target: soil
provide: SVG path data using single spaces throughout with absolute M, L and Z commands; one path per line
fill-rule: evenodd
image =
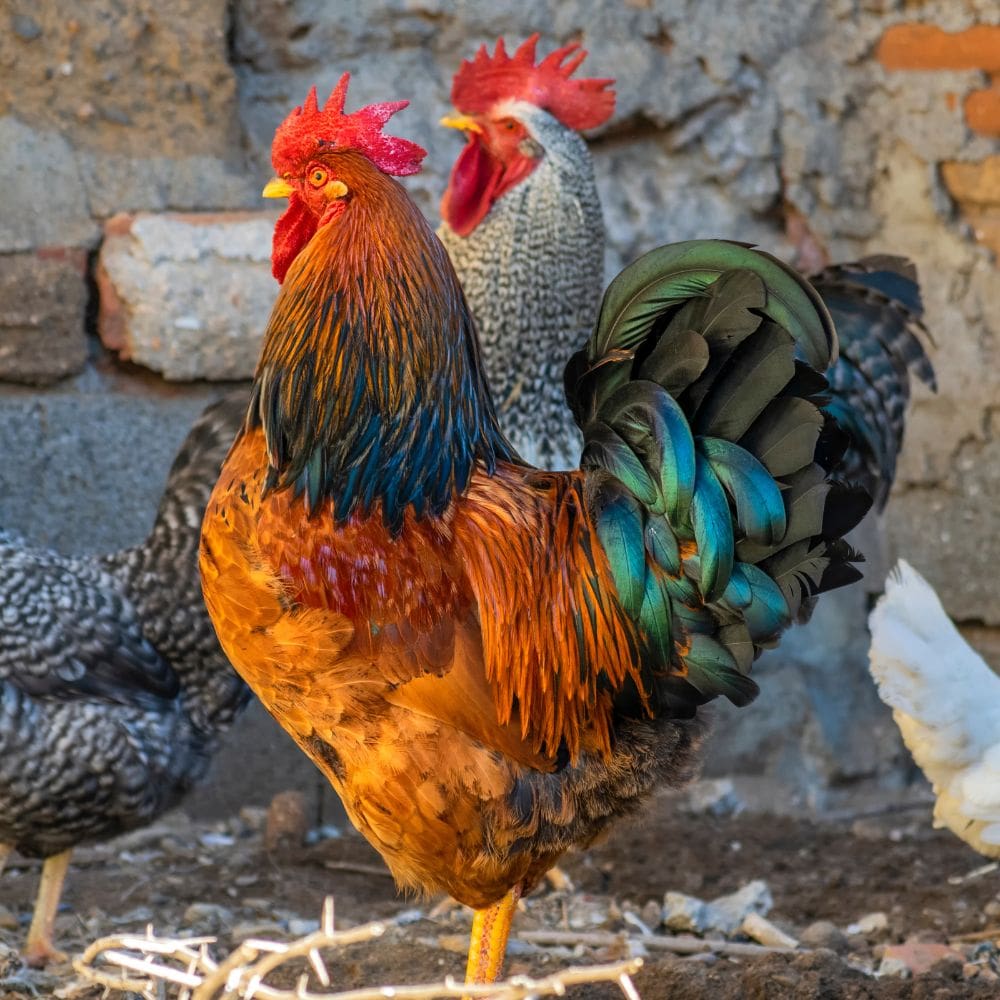
M 874 816 L 812 821 L 746 814 L 727 817 L 690 813 L 674 798 L 662 798 L 634 825 L 619 827 L 605 844 L 566 858 L 562 869 L 575 885 L 571 891 L 543 887 L 523 902 L 513 933 L 533 929 L 640 933 L 638 922 L 657 924 L 665 891 L 675 891 L 710 900 L 761 878 L 774 898 L 768 919 L 795 938 L 818 920 L 835 924 L 833 947 L 749 957 L 673 956 L 650 950 L 634 982 L 644 1000 L 728 1000 L 732 998 L 935 998 L 995 996 L 1000 990 L 996 975 L 1000 872 L 977 873 L 984 860 L 947 832 L 931 830 L 928 808 L 897 810 Z M 140 931 L 151 922 L 158 934 L 217 935 L 219 956 L 250 936 L 285 940 L 308 933 L 327 893 L 335 896 L 338 927 L 404 915 L 383 939 L 352 946 L 328 961 L 336 988 L 439 981 L 448 973 L 461 977 L 470 918 L 468 910 L 398 896 L 378 857 L 350 827 L 309 845 L 265 851 L 262 811 L 246 811 L 226 824 L 194 826 L 182 814 L 112 844 L 80 849 L 70 873 L 57 926 L 57 944 L 76 952 L 103 934 Z M 10 911 L 0 923 L 0 942 L 13 947 L 23 939 L 37 882 L 38 864 L 14 859 L 0 881 L 0 898 Z M 566 966 L 621 959 L 621 948 L 544 948 L 513 940 L 507 972 L 546 975 Z M 0 986 L 0 999 L 37 993 L 96 1000 L 102 990 L 80 985 L 68 963 L 42 972 L 11 968 Z M 958 954 L 920 975 L 875 975 L 887 945 L 915 940 L 952 943 Z M 572 987 L 580 999 L 620 996 L 613 984 Z M 884 926 L 860 931 L 850 926 L 874 911 L 885 914 Z M 296 973 L 286 968 L 270 978 L 274 985 L 294 986 Z

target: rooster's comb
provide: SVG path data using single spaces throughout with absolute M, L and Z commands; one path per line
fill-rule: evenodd
M 615 93 L 610 87 L 614 79 L 571 79 L 572 75 L 588 55 L 577 43 L 570 43 L 552 52 L 536 65 L 535 59 L 538 33 L 529 38 L 509 57 L 502 38 L 497 41 L 495 53 L 491 55 L 484 44 L 472 60 L 464 60 L 453 80 L 451 96 L 454 106 L 465 115 L 486 112 L 499 101 L 511 99 L 528 101 L 547 111 L 569 128 L 576 130 L 592 128 L 604 123 L 614 111 Z
M 406 139 L 382 134 L 382 130 L 392 115 L 409 105 L 407 101 L 372 104 L 350 114 L 343 114 L 350 74 L 344 72 L 324 106 L 320 110 L 315 87 L 311 89 L 303 105 L 293 110 L 277 129 L 272 145 L 272 163 L 279 176 L 292 171 L 314 156 L 321 147 L 356 150 L 364 155 L 383 173 L 400 176 L 417 173 L 427 152 L 418 145 Z

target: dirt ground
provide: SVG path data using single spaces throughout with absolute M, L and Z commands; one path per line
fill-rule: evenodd
M 663 798 L 634 825 L 619 827 L 605 844 L 567 858 L 563 868 L 574 884 L 572 891 L 544 887 L 522 903 L 509 955 L 507 972 L 546 975 L 562 967 L 621 959 L 623 943 L 601 948 L 542 947 L 517 940 L 516 935 L 533 929 L 619 933 L 641 940 L 643 923 L 658 936 L 671 933 L 657 925 L 665 891 L 675 891 L 710 900 L 762 878 L 774 899 L 768 919 L 802 941 L 797 952 L 746 957 L 668 955 L 650 948 L 635 982 L 644 1000 L 728 1000 L 732 998 L 942 998 L 997 996 L 1000 871 L 977 874 L 984 860 L 949 834 L 930 829 L 929 807 L 816 822 L 747 814 L 724 817 L 689 812 L 677 798 Z M 469 911 L 398 896 L 377 855 L 349 827 L 309 845 L 266 851 L 260 812 L 245 811 L 239 818 L 210 827 L 193 825 L 181 814 L 113 844 L 81 849 L 70 874 L 57 927 L 58 943 L 73 952 L 106 933 L 143 930 L 150 921 L 159 934 L 218 935 L 217 954 L 223 955 L 247 936 L 289 940 L 313 930 L 325 895 L 334 894 L 338 928 L 403 915 L 384 938 L 352 947 L 328 961 L 336 989 L 433 981 L 463 973 Z M 15 861 L 0 880 L 0 942 L 13 947 L 23 938 L 37 881 L 38 865 Z M 80 987 L 68 963 L 40 973 L 18 968 L 11 960 L 0 986 L 0 998 L 30 995 L 97 998 L 101 989 Z M 957 953 L 921 975 L 876 974 L 887 946 L 913 940 L 952 943 Z M 613 984 L 573 987 L 580 999 L 621 995 Z M 292 987 L 296 976 L 283 969 L 270 982 Z M 850 926 L 873 912 L 864 931 Z

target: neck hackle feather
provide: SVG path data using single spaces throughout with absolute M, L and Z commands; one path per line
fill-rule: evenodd
M 464 491 L 477 462 L 492 472 L 497 461 L 515 458 L 501 433 L 482 368 L 471 316 L 448 256 L 400 185 L 357 152 L 337 153 L 337 171 L 352 192 L 349 206 L 333 221 L 320 227 L 292 263 L 271 316 L 252 392 L 248 425 L 264 428 L 269 462 L 267 490 L 289 488 L 302 498 L 311 517 L 327 509 L 339 525 L 356 516 L 379 516 L 392 533 L 400 532 L 408 507 L 416 517 L 442 515 L 456 494 Z

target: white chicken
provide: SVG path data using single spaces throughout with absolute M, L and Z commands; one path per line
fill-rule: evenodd
M 885 593 L 870 616 L 871 641 L 870 668 L 882 699 L 890 706 L 905 743 L 933 787 L 936 798 L 934 813 L 935 826 L 947 828 L 983 855 L 1000 857 L 1000 679 L 962 637 L 944 610 L 933 588 L 906 562 L 901 560 L 887 581 Z

